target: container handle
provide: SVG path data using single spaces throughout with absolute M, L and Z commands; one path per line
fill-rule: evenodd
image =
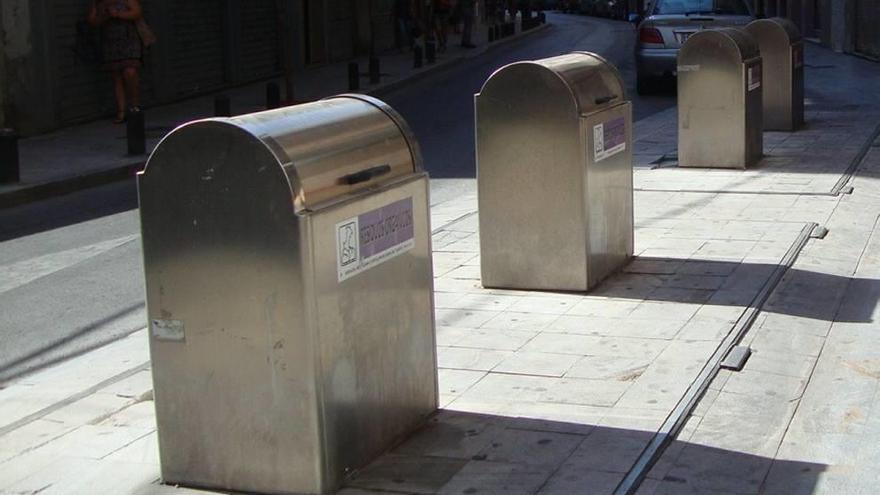
M 352 185 L 368 181 L 372 179 L 388 173 L 391 171 L 391 166 L 387 164 L 370 168 L 357 172 L 345 175 L 339 178 L 339 184 Z
M 598 97 L 595 100 L 595 104 L 599 105 L 610 102 L 611 101 L 617 98 L 617 95 L 606 95 L 608 96 Z

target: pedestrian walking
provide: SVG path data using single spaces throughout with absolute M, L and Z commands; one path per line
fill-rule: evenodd
M 521 19 L 530 19 L 533 9 L 532 4 L 532 0 L 520 0 L 519 5 L 520 3 Z
M 413 47 L 419 46 L 424 49 L 427 42 L 433 40 L 433 29 L 430 28 L 431 24 L 431 13 L 433 0 L 410 0 L 411 9 L 410 32 Z
M 398 50 L 402 52 L 405 47 L 412 49 L 414 41 L 414 25 L 413 21 L 414 13 L 414 0 L 395 0 L 392 11 L 393 21 L 395 28 L 395 43 Z
M 483 4 L 484 5 L 483 12 L 483 17 L 485 24 L 490 25 L 490 26 L 498 23 L 498 13 L 500 1 L 498 0 L 485 0 Z
M 444 52 L 447 46 L 448 30 L 451 14 L 454 6 L 452 0 L 434 0 L 433 12 L 434 20 L 434 26 L 436 38 L 438 42 L 438 52 Z
M 512 21 L 515 14 L 515 2 L 512 0 L 502 0 L 502 5 L 500 14 L 501 22 L 505 23 Z
M 461 46 L 465 48 L 475 48 L 475 46 L 472 42 L 472 35 L 475 13 L 475 0 L 458 0 L 458 7 L 460 8 L 460 12 L 462 23 L 462 27 Z
M 461 25 L 462 21 L 461 10 L 461 2 L 455 0 L 453 7 L 452 12 L 450 16 L 450 26 L 452 27 L 455 34 L 461 34 Z
M 105 70 L 109 71 L 113 79 L 117 111 L 115 123 L 124 123 L 127 110 L 140 110 L 139 71 L 143 64 L 144 42 L 142 38 L 143 27 L 139 29 L 138 24 L 143 24 L 141 3 L 137 0 L 93 0 L 88 13 L 88 22 L 100 30 L 102 65 Z

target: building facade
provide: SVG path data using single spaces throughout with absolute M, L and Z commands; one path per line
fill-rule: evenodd
M 756 14 L 767 17 L 788 17 L 798 26 L 805 37 L 820 41 L 825 45 L 835 50 L 854 54 L 880 60 L 880 0 L 749 0 Z M 657 0 L 636 0 L 636 9 L 646 8 L 650 9 Z
M 769 17 L 780 16 L 789 18 L 795 22 L 806 37 L 819 40 L 824 44 L 836 50 L 855 54 L 875 59 L 880 59 L 880 0 L 756 0 L 756 11 Z
M 279 75 L 287 65 L 294 70 L 343 60 L 375 50 L 380 51 L 393 45 L 391 9 L 394 0 L 141 0 L 145 19 L 159 40 L 146 54 L 142 74 L 142 98 L 145 106 L 165 103 Z M 109 115 L 115 111 L 110 78 L 101 69 L 96 56 L 97 43 L 94 31 L 85 21 L 90 0 L 1 0 L 0 5 L 0 126 L 15 127 L 24 135 L 30 135 Z

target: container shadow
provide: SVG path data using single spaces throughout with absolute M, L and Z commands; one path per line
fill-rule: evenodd
M 592 291 L 589 295 L 640 300 L 730 306 L 749 306 L 779 265 L 767 263 L 682 259 L 676 258 L 636 257 L 621 272 L 608 278 Z M 880 298 L 880 279 L 852 278 L 798 268 L 789 268 L 771 293 L 762 310 L 781 314 L 828 321 L 867 323 L 874 322 L 878 316 L 878 302 Z
M 99 331 L 107 324 L 136 313 L 145 309 L 145 303 L 141 302 L 130 305 L 97 320 L 88 325 L 77 328 L 68 334 L 52 341 L 42 343 L 38 347 L 25 350 L 23 354 L 13 355 L 4 361 L 0 362 L 0 388 L 11 381 L 31 373 L 48 368 L 54 365 L 97 349 L 139 330 L 141 328 L 136 328 L 121 334 L 116 333 L 95 338 L 94 334 Z
M 399 445 L 350 477 L 339 495 L 360 493 L 364 490 L 396 493 L 447 494 L 512 493 L 525 494 L 612 494 L 655 433 L 654 432 L 570 422 L 444 410 L 440 410 L 425 426 Z M 811 494 L 826 466 L 822 464 L 780 460 L 682 441 L 673 441 L 642 482 L 638 493 L 768 493 Z

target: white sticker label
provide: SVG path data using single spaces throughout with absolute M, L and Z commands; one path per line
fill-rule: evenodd
M 152 335 L 156 340 L 184 342 L 185 340 L 185 330 L 184 323 L 179 320 L 153 319 L 150 326 Z
M 623 116 L 594 126 L 593 129 L 593 140 L 594 162 L 598 162 L 616 154 L 626 149 L 626 124 Z
M 414 248 L 413 202 L 411 198 L 407 198 L 338 223 L 335 227 L 338 281 L 341 282 Z
M 674 31 L 674 35 L 679 44 L 685 44 L 690 37 L 698 31 Z
M 677 66 L 677 71 L 680 72 L 695 72 L 700 70 L 701 66 L 697 64 L 698 65 L 681 65 Z
M 747 68 L 748 90 L 749 92 L 761 87 L 761 66 L 759 65 Z

